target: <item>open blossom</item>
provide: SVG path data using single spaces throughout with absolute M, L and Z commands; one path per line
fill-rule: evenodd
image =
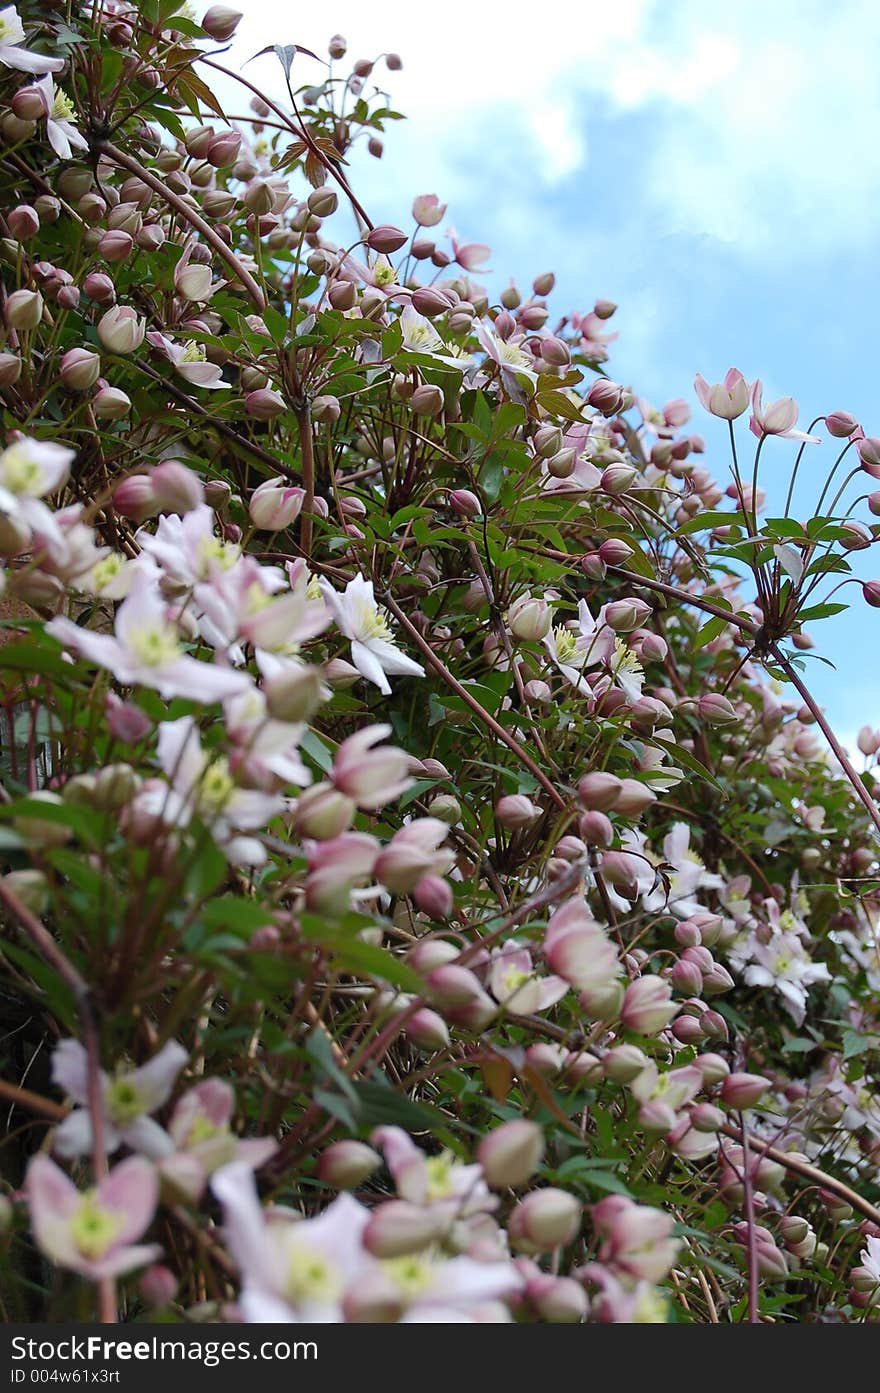
M 547 963 L 553 971 L 579 991 L 600 992 L 612 988 L 618 979 L 619 971 L 617 951 L 602 926 L 592 919 L 583 899 L 576 897 L 563 903 L 551 915 L 545 935 L 545 948 Z
M 234 1106 L 234 1091 L 226 1081 L 208 1078 L 187 1091 L 176 1104 L 167 1130 L 173 1149 L 158 1162 L 159 1173 L 194 1201 L 199 1198 L 212 1174 L 221 1167 L 237 1162 L 255 1169 L 264 1164 L 277 1150 L 277 1143 L 271 1138 L 240 1139 L 231 1129 Z
M 156 1259 L 162 1251 L 158 1245 L 137 1245 L 135 1241 L 140 1238 L 153 1218 L 158 1198 L 158 1180 L 153 1166 L 141 1156 L 131 1157 L 117 1165 L 95 1188 L 81 1193 L 61 1169 L 44 1154 L 38 1153 L 29 1164 L 24 1186 L 33 1230 L 41 1251 L 54 1262 L 92 1280 L 123 1275 Z
M 16 7 L 8 6 L 0 9 L 0 65 L 20 71 L 35 73 L 47 73 L 57 71 L 64 67 L 64 59 L 50 57 L 32 52 L 20 46 L 26 37 L 22 23 Z
M 196 816 L 210 828 L 213 838 L 233 863 L 259 865 L 265 861 L 266 853 L 258 839 L 238 834 L 261 829 L 283 808 L 283 800 L 279 794 L 238 786 L 226 756 L 213 754 L 202 747 L 197 725 L 192 717 L 182 717 L 175 721 L 162 723 L 159 728 L 158 749 L 160 764 L 170 781 L 171 793 L 163 802 L 162 792 L 148 794 L 158 805 L 152 810 L 170 824 L 184 826 Z
M 772 987 L 781 995 L 785 1009 L 797 1024 L 801 1024 L 805 1016 L 808 987 L 816 983 L 830 980 L 829 970 L 824 963 L 817 963 L 812 960 L 799 937 L 793 932 L 775 931 L 766 943 L 755 937 L 749 945 L 749 962 L 744 971 L 744 980 L 747 985 Z
M 646 908 L 653 910 L 661 909 L 665 906 L 679 918 L 686 919 L 701 909 L 700 901 L 695 897 L 699 890 L 720 889 L 724 883 L 723 878 L 714 873 L 708 872 L 700 859 L 690 847 L 691 829 L 685 822 L 677 822 L 663 840 L 664 861 L 675 868 L 669 880 L 668 894 L 662 882 L 645 896 L 644 902 Z
M 493 1211 L 499 1203 L 487 1187 L 480 1163 L 464 1164 L 448 1151 L 428 1157 L 400 1127 L 386 1126 L 375 1129 L 370 1142 L 382 1150 L 400 1198 L 414 1205 L 423 1205 L 446 1217 L 451 1225 L 454 1220 Z
M 765 408 L 762 403 L 763 384 L 760 379 L 756 379 L 751 390 L 752 414 L 750 420 L 750 430 L 755 436 L 773 435 L 808 443 L 821 443 L 821 437 L 809 435 L 794 428 L 798 415 L 798 404 L 792 397 L 781 398 L 771 403 Z
M 388 620 L 375 601 L 372 582 L 360 575 L 356 575 L 346 586 L 342 595 L 327 581 L 322 578 L 320 582 L 321 591 L 339 629 L 351 643 L 352 662 L 365 678 L 373 683 L 386 695 L 390 694 L 391 688 L 386 675 L 424 676 L 424 668 L 397 648 L 393 640 L 393 633 Z
M 349 1194 L 340 1194 L 323 1213 L 312 1219 L 269 1217 L 260 1208 L 251 1167 L 238 1161 L 217 1171 L 211 1185 L 223 1208 L 225 1240 L 242 1276 L 242 1290 L 238 1301 L 245 1320 L 251 1323 L 292 1322 L 334 1323 L 344 1320 L 343 1301 L 374 1261 L 361 1245 L 370 1212 Z
M 467 356 L 458 356 L 453 349 L 447 347 L 440 335 L 428 319 L 417 311 L 412 304 L 407 304 L 400 315 L 399 324 L 403 334 L 402 347 L 405 351 L 427 355 L 446 366 L 464 372 L 473 365 L 473 359 Z
M 490 322 L 476 321 L 475 328 L 477 338 L 488 359 L 499 367 L 502 382 L 509 395 L 518 397 L 522 395 L 522 386 L 518 379 L 523 379 L 534 389 L 537 379 L 537 373 L 534 367 L 534 359 L 520 344 L 516 339 L 504 340 L 496 332 Z
M 0 452 L 0 514 L 11 519 L 23 536 L 23 546 L 28 543 L 33 533 L 37 532 L 60 545 L 62 541 L 61 530 L 55 517 L 41 499 L 61 488 L 67 480 L 75 452 L 64 446 L 27 437 L 14 441 Z
M 73 122 L 74 108 L 71 101 L 64 92 L 56 88 L 50 74 L 46 73 L 37 83 L 33 84 L 33 90 L 39 93 L 47 120 L 47 134 L 51 147 L 60 158 L 67 160 L 72 158 L 73 148 L 88 149 L 88 143 Z
M 100 1086 L 106 1151 L 111 1154 L 123 1144 L 153 1159 L 171 1150 L 169 1137 L 150 1115 L 166 1102 L 188 1057 L 186 1050 L 175 1041 L 170 1041 L 146 1064 L 134 1070 L 119 1070 L 112 1077 L 101 1071 Z M 55 1132 L 54 1149 L 61 1157 L 70 1158 L 89 1154 L 93 1138 L 88 1093 L 88 1060 L 85 1048 L 74 1039 L 64 1039 L 55 1047 L 52 1060 L 52 1079 L 77 1105 L 61 1122 Z
M 440 846 L 450 831 L 448 825 L 439 819 L 427 817 L 414 820 L 401 828 L 383 850 L 376 862 L 374 872 L 377 879 L 395 894 L 410 894 L 424 875 L 443 876 L 455 862 L 455 851 Z
M 680 1240 L 671 1236 L 675 1221 L 671 1215 L 650 1207 L 637 1204 L 623 1196 L 611 1195 L 594 1206 L 592 1214 L 594 1227 L 603 1240 L 599 1253 L 599 1260 L 608 1265 L 626 1286 L 642 1281 L 654 1283 L 663 1279 L 673 1264 L 681 1245 Z
M 150 331 L 146 336 L 149 343 L 160 351 L 165 358 L 172 363 L 179 375 L 192 385 L 208 389 L 229 389 L 231 384 L 222 380 L 222 368 L 208 361 L 204 345 L 190 339 L 185 344 L 177 344 L 158 331 Z
M 202 580 L 215 579 L 217 572 L 230 569 L 239 559 L 241 552 L 239 545 L 218 539 L 214 533 L 215 518 L 213 510 L 206 504 L 201 504 L 181 516 L 176 514 L 164 515 L 160 518 L 154 535 L 142 527 L 135 536 L 141 551 L 153 560 L 169 580 L 180 586 L 190 587 Z
M 88 630 L 64 617 L 56 617 L 46 625 L 46 630 L 67 648 L 87 661 L 110 671 L 119 683 L 128 686 L 142 685 L 156 689 L 165 699 L 180 696 L 209 704 L 244 691 L 251 685 L 251 679 L 245 674 L 194 659 L 183 652 L 177 627 L 168 617 L 166 607 L 152 578 L 141 571 L 130 593 L 116 612 L 113 636 Z
M 493 996 L 508 1013 L 516 1015 L 530 1015 L 547 1009 L 561 999 L 570 985 L 562 977 L 541 975 L 536 972 L 530 952 L 511 939 L 492 950 L 489 983 Z
M 729 421 L 735 419 L 744 413 L 748 407 L 750 398 L 749 384 L 738 369 L 730 368 L 721 383 L 710 385 L 700 373 L 696 375 L 694 385 L 697 396 L 704 408 L 714 415 Z

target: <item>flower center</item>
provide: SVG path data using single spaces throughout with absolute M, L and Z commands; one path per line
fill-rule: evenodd
M 563 626 L 557 626 L 553 632 L 557 660 L 561 663 L 568 663 L 575 657 L 577 650 L 577 639 L 575 634 Z
M 100 591 L 113 582 L 120 572 L 126 559 L 121 553 L 111 553 L 95 565 L 92 571 L 92 585 L 95 590 Z
M 62 91 L 56 91 L 51 110 L 51 117 L 55 120 L 69 120 L 74 114 L 74 109 L 71 99 Z
M 381 1264 L 392 1281 L 404 1295 L 410 1298 L 418 1296 L 429 1287 L 433 1276 L 432 1264 L 424 1258 L 416 1255 L 410 1255 L 387 1260 Z
M 147 667 L 157 667 L 172 661 L 180 655 L 181 651 L 175 630 L 171 624 L 158 624 L 153 627 L 142 630 L 131 638 L 131 647 L 139 662 Z
M 362 641 L 377 640 L 393 642 L 393 633 L 387 620 L 378 607 L 363 599 L 358 599 L 355 604 L 355 626 L 357 630 L 358 638 Z
M 505 973 L 503 979 L 503 987 L 506 996 L 511 996 L 515 994 L 517 990 L 530 980 L 530 974 L 516 967 L 510 967 Z
M 615 675 L 621 671 L 641 676 L 643 672 L 641 665 L 632 650 L 618 636 L 615 640 L 614 657 L 612 661 L 612 670 Z
M 218 815 L 228 803 L 235 789 L 235 783 L 229 771 L 228 761 L 222 756 L 207 767 L 200 781 L 198 795 L 198 804 L 201 811 L 210 815 Z
M 443 1151 L 440 1155 L 428 1158 L 426 1165 L 427 1184 L 426 1199 L 431 1202 L 447 1198 L 454 1194 L 452 1171 L 454 1163 L 454 1157 L 448 1152 Z
M 228 543 L 213 537 L 203 537 L 198 543 L 198 558 L 200 566 L 200 573 L 203 577 L 207 577 L 212 563 L 217 563 L 222 570 L 229 570 L 239 558 L 240 549 L 235 543 Z
M 27 448 L 20 444 L 13 444 L 5 449 L 3 461 L 3 481 L 7 489 L 14 494 L 37 494 L 42 482 L 40 466 L 28 453 Z
M 384 256 L 377 259 L 373 269 L 373 276 L 376 287 L 384 287 L 395 282 L 395 272 L 389 261 Z
M 206 351 L 204 346 L 192 340 L 186 342 L 179 361 L 183 363 L 201 363 L 206 361 Z
M 499 340 L 498 345 L 499 358 L 504 365 L 514 368 L 532 368 L 532 361 L 528 355 L 515 344 Z
M 111 1120 L 118 1125 L 125 1125 L 141 1115 L 144 1110 L 143 1102 L 136 1087 L 129 1078 L 123 1076 L 111 1081 L 106 1096 L 106 1107 Z
M 100 1205 L 95 1190 L 84 1195 L 77 1210 L 70 1220 L 70 1234 L 80 1253 L 86 1258 L 97 1259 L 104 1255 L 111 1246 L 120 1229 L 120 1219 L 116 1214 Z
M 413 351 L 431 351 L 436 345 L 438 340 L 435 332 L 428 324 L 416 324 L 409 328 L 404 341 L 404 346 Z
M 338 1269 L 334 1268 L 323 1254 L 300 1243 L 293 1246 L 288 1267 L 286 1289 L 288 1297 L 293 1304 L 308 1299 L 332 1302 L 341 1294 L 343 1283 Z

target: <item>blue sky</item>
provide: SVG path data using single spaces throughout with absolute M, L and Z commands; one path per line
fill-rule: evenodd
M 693 425 L 708 438 L 707 462 L 723 485 L 728 481 L 726 437 L 697 406 L 691 389 L 695 370 L 716 381 L 731 364 L 765 383 L 765 398 L 793 394 L 801 405 L 801 424 L 837 408 L 853 411 L 869 434 L 880 434 L 876 339 L 880 296 L 876 271 L 880 238 L 880 84 L 876 79 L 880 9 L 873 0 L 779 0 L 710 7 L 693 0 L 560 1 L 551 7 L 478 6 L 453 0 L 438 8 L 386 0 L 374 9 L 346 0 L 298 14 L 270 0 L 237 0 L 244 15 L 229 64 L 242 63 L 268 42 L 297 42 L 324 54 L 331 31 L 345 33 L 354 58 L 399 51 L 404 71 L 373 74 L 409 119 L 389 129 L 382 161 L 355 155 L 352 179 L 376 220 L 407 223 L 412 195 L 433 192 L 449 203 L 448 217 L 465 239 L 490 242 L 492 274 L 485 279 L 496 291 L 512 277 L 526 290 L 534 273 L 552 268 L 558 277 L 553 303 L 560 311 L 589 309 L 597 295 L 619 302 L 609 372 L 657 404 L 683 394 L 694 406 Z M 862 723 L 880 724 L 880 615 L 850 586 L 851 611 L 815 628 L 817 647 L 838 669 L 810 662 L 810 683 L 848 743 Z M 794 451 L 774 440 L 763 451 L 762 483 L 780 512 Z M 830 443 L 810 447 L 802 471 L 804 517 L 834 456 Z M 248 64 L 247 76 L 280 96 L 283 88 L 273 56 Z M 298 59 L 299 82 L 318 80 L 315 63 Z M 880 561 L 859 555 L 863 575 L 880 574 Z

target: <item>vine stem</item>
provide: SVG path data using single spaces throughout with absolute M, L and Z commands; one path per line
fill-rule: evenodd
M 306 401 L 295 411 L 299 434 L 302 462 L 302 475 L 305 492 L 301 513 L 300 547 L 307 561 L 311 557 L 314 501 L 315 497 L 315 469 L 314 444 L 310 404 Z
M 748 1306 L 750 1323 L 759 1323 L 759 1302 L 757 1241 L 753 1185 L 750 1165 L 749 1136 L 742 1113 L 737 1113 L 742 1136 L 743 1169 L 742 1176 L 745 1215 L 748 1228 Z
M 718 1130 L 742 1146 L 745 1137 L 751 1150 L 764 1155 L 787 1170 L 838 1196 L 870 1221 L 880 1227 L 880 1211 L 846 1184 L 810 1163 L 786 1152 L 729 1123 L 725 1123 Z
M 822 731 L 840 766 L 866 810 L 878 833 L 880 833 L 880 811 L 836 737 L 823 712 L 789 660 L 774 642 L 768 645 L 776 661 L 797 690 Z
M 43 924 L 0 878 L 0 902 L 21 927 L 41 956 L 45 959 L 71 991 L 80 1017 L 87 1059 L 87 1096 L 92 1132 L 92 1163 L 95 1182 L 99 1184 L 109 1173 L 105 1141 L 98 1035 L 90 987 Z M 102 1278 L 98 1283 L 100 1323 L 111 1324 L 116 1322 L 116 1300 L 115 1283 L 112 1278 Z
M 232 250 L 223 241 L 209 223 L 149 170 L 138 161 L 108 141 L 99 141 L 97 149 L 113 162 L 138 177 L 170 206 L 186 222 L 200 233 L 221 259 L 225 261 L 244 288 L 257 309 L 262 312 L 266 307 L 266 299 L 260 287 Z

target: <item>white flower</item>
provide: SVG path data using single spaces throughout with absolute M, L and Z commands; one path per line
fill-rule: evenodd
M 214 512 L 209 506 L 202 504 L 181 516 L 174 514 L 164 515 L 160 518 L 155 535 L 141 528 L 136 535 L 136 540 L 145 554 L 151 558 L 170 580 L 181 586 L 190 587 L 200 581 L 213 580 L 218 572 L 230 570 L 239 560 L 242 549 L 236 544 L 226 542 L 214 536 Z
M 266 860 L 266 853 L 260 842 L 254 838 L 237 836 L 238 831 L 262 829 L 284 806 L 281 795 L 238 787 L 225 756 L 215 756 L 202 748 L 197 725 L 191 716 L 159 725 L 158 740 L 159 761 L 170 782 L 174 798 L 168 801 L 168 811 L 164 812 L 161 792 L 155 790 L 156 806 L 147 809 L 178 825 L 186 825 L 193 815 L 199 817 L 210 829 L 214 840 L 222 847 L 231 862 L 258 866 Z
M 519 397 L 523 394 L 520 379 L 529 383 L 534 391 L 538 375 L 534 367 L 534 358 L 522 348 L 516 339 L 504 340 L 495 331 L 491 323 L 476 321 L 475 331 L 480 344 L 490 361 L 494 362 L 499 368 L 502 381 L 508 394 Z
M 785 1009 L 799 1026 L 804 1021 L 808 987 L 816 982 L 831 980 L 826 964 L 813 963 L 797 934 L 787 931 L 775 931 L 767 944 L 754 939 L 749 946 L 751 961 L 744 971 L 744 980 L 747 985 L 772 987 L 781 995 Z
M 55 617 L 45 628 L 68 649 L 89 661 L 112 672 L 117 681 L 127 686 L 141 685 L 153 688 L 167 699 L 178 696 L 206 703 L 222 700 L 248 689 L 252 682 L 248 675 L 195 659 L 183 653 L 177 628 L 168 618 L 165 605 L 151 576 L 140 570 L 131 592 L 117 610 L 114 636 L 88 630 L 63 617 Z
M 175 1150 L 171 1138 L 150 1116 L 170 1095 L 176 1079 L 188 1057 L 187 1051 L 175 1041 L 169 1041 L 147 1064 L 137 1069 L 117 1071 L 112 1079 L 102 1071 L 100 1075 L 101 1105 L 104 1123 L 104 1144 L 109 1155 L 123 1144 L 154 1160 Z M 92 1144 L 92 1127 L 89 1106 L 87 1053 L 83 1046 L 73 1039 L 64 1039 L 55 1048 L 52 1059 L 52 1079 L 78 1106 L 65 1117 L 55 1132 L 54 1150 L 67 1159 L 89 1154 Z
M 176 344 L 158 331 L 151 331 L 147 336 L 148 342 L 160 351 L 165 358 L 172 363 L 179 375 L 192 385 L 211 390 L 216 389 L 229 389 L 231 384 L 222 380 L 222 368 L 207 361 L 205 347 L 192 339 L 183 344 Z
M 393 633 L 387 619 L 376 603 L 373 591 L 373 583 L 358 574 L 349 582 L 341 595 L 324 579 L 320 580 L 321 590 L 339 629 L 351 642 L 352 662 L 367 680 L 371 681 L 387 696 L 392 690 L 385 674 L 424 676 L 424 668 L 399 650 L 393 642 Z
M 46 73 L 60 70 L 64 65 L 64 59 L 56 59 L 30 52 L 18 46 L 25 38 L 24 29 L 16 8 L 11 5 L 0 10 L 0 64 L 21 71 L 36 73 Z
M 24 437 L 6 447 L 0 454 L 0 513 L 19 523 L 26 534 L 25 545 L 34 531 L 57 546 L 63 544 L 60 526 L 47 506 L 40 501 L 45 495 L 56 491 L 66 482 L 75 452 L 63 446 Z
M 61 159 L 72 159 L 72 147 L 88 150 L 88 144 L 71 119 L 74 114 L 74 108 L 71 101 L 64 92 L 56 89 L 52 78 L 48 73 L 34 85 L 34 89 L 39 91 L 47 119 L 47 134 L 51 147 Z
M 402 348 L 406 351 L 430 356 L 441 363 L 463 373 L 474 364 L 473 358 L 466 354 L 457 354 L 455 349 L 447 346 L 429 320 L 418 312 L 412 304 L 407 304 L 400 315 L 399 323 L 402 331 Z

